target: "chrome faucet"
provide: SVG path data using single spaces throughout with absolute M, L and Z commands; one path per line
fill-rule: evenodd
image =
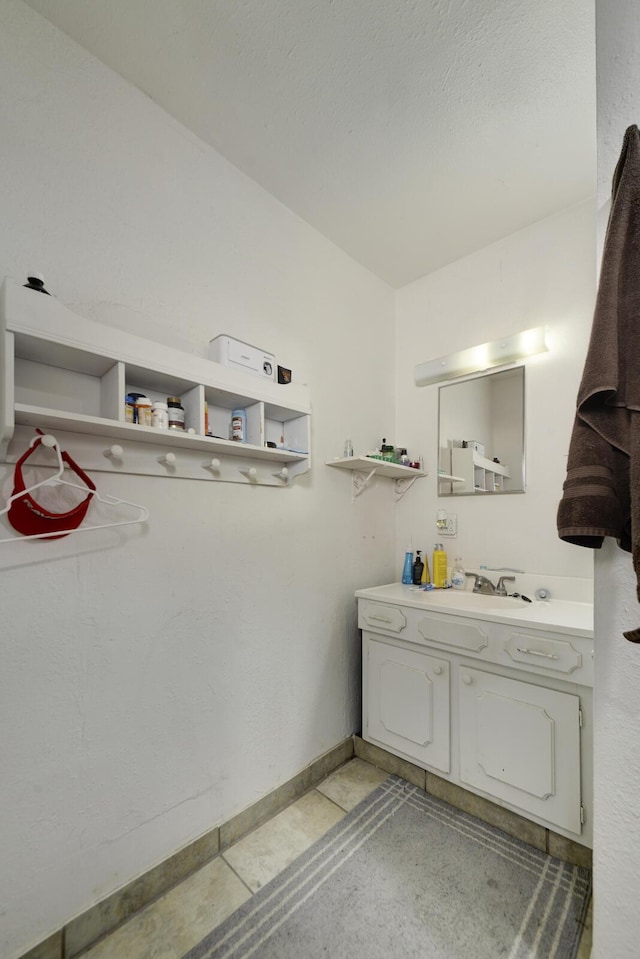
M 493 595 L 497 592 L 493 582 L 481 574 L 466 572 L 465 576 L 474 578 L 473 592 L 489 595 Z
M 498 581 L 495 591 L 495 595 L 506 597 L 508 594 L 507 589 L 504 584 L 507 582 L 515 582 L 515 576 L 501 576 Z
M 508 595 L 505 583 L 515 581 L 515 576 L 501 576 L 496 585 L 484 575 L 475 573 L 467 573 L 464 575 L 474 578 L 473 592 L 488 595 L 494 595 L 504 597 Z

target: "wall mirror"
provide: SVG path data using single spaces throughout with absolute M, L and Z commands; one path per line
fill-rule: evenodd
M 438 444 L 438 492 L 440 496 L 481 495 L 493 495 L 505 493 L 521 493 L 525 491 L 524 396 L 525 368 L 522 366 L 486 374 L 439 387 Z

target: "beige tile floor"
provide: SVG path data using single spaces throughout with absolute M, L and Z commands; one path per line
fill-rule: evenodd
M 328 776 L 322 783 L 268 821 L 244 837 L 83 954 L 82 959 L 179 959 L 261 887 L 286 867 L 382 782 L 388 774 L 356 757 Z M 591 948 L 590 927 L 581 944 L 578 959 L 589 959 Z

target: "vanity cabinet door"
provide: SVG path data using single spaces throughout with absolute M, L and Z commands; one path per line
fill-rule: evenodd
M 363 638 L 364 698 L 363 738 L 424 765 L 446 772 L 450 772 L 450 690 L 449 683 L 450 665 L 446 660 L 384 642 L 365 632 Z
M 460 778 L 462 782 L 576 834 L 581 833 L 580 743 L 579 698 L 574 695 L 488 673 L 460 665 L 458 673 L 460 749 Z

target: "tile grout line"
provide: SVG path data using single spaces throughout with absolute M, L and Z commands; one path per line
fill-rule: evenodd
M 252 897 L 255 894 L 253 890 L 251 889 L 238 871 L 226 858 L 223 852 L 219 852 L 219 857 L 223 860 L 225 864 L 236 876 L 245 888 L 246 888 Z M 251 833 L 247 834 L 250 835 Z

